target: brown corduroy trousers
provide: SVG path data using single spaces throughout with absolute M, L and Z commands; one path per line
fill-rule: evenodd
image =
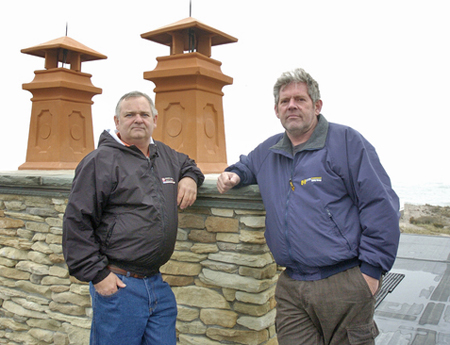
M 276 327 L 279 345 L 375 345 L 374 339 L 379 334 L 378 329 L 373 319 L 375 299 L 359 268 L 356 267 L 321 280 L 313 281 L 300 281 L 292 279 L 284 271 L 279 278 L 275 294 L 277 305 Z

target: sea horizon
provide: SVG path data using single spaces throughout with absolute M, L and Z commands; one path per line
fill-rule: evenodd
M 393 187 L 400 199 L 401 209 L 406 204 L 425 205 L 425 204 L 437 206 L 450 206 L 450 183 L 440 182 L 426 182 L 420 181 L 419 183 L 415 182 L 411 182 L 393 183 Z

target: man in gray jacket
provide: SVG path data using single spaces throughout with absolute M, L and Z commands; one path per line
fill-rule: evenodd
M 174 250 L 177 228 L 177 205 L 182 209 L 191 206 L 196 199 L 198 186 L 202 184 L 204 177 L 194 161 L 184 154 L 175 151 L 164 144 L 153 140 L 152 134 L 157 122 L 157 112 L 151 99 L 145 93 L 134 92 L 124 95 L 118 102 L 114 119 L 116 131 L 104 131 L 101 135 L 98 148 L 86 156 L 77 167 L 63 222 L 63 252 L 71 275 L 82 281 L 90 282 L 90 289 L 94 314 L 91 329 L 91 344 L 124 345 L 159 344 L 176 345 L 175 325 L 177 312 L 176 302 L 170 287 L 162 279 L 159 268 L 168 261 Z

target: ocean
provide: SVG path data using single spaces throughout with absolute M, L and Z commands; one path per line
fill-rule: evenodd
M 397 184 L 393 183 L 393 187 L 400 199 L 401 209 L 405 203 L 421 205 L 426 204 L 438 206 L 450 206 L 450 184 L 438 182 L 427 182 L 419 181 L 416 183 L 409 183 Z

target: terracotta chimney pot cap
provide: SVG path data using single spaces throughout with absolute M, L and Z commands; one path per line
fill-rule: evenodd
M 211 36 L 211 46 L 237 42 L 238 39 L 209 26 L 191 17 L 189 17 L 174 23 L 164 26 L 158 29 L 141 34 L 141 37 L 155 42 L 169 46 L 172 44 L 172 32 L 188 32 L 189 29 L 193 29 L 197 36 Z
M 69 37 L 65 36 L 60 38 L 56 39 L 28 48 L 22 49 L 21 52 L 27 54 L 45 58 L 45 52 L 55 50 L 61 49 L 65 49 L 69 51 L 80 53 L 81 61 L 89 61 L 103 59 L 105 59 L 108 57 L 88 47 Z

